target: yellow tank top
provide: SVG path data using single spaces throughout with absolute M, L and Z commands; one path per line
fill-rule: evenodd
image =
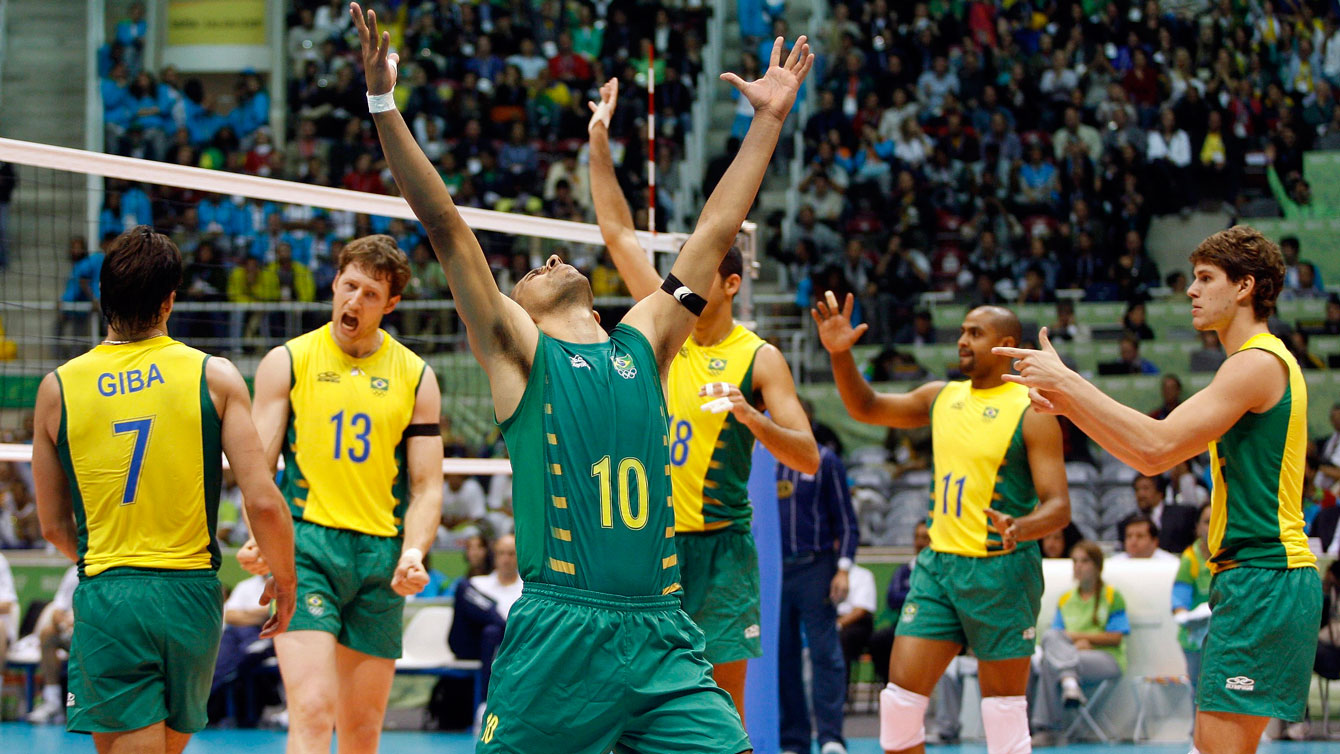
M 124 344 L 98 346 L 56 369 L 63 409 L 56 448 L 70 485 L 77 528 L 81 573 L 89 577 L 115 567 L 185 570 L 219 568 L 219 554 L 215 534 L 221 473 L 221 423 L 205 381 L 204 366 L 208 355 L 165 336 Z
M 969 381 L 948 382 L 932 403 L 932 429 L 934 470 L 928 521 L 932 550 L 973 557 L 1002 554 L 999 534 L 989 528 L 988 507 L 1016 517 L 1032 511 L 1037 505 L 1023 434 L 1023 415 L 1030 404 L 1027 388 L 1010 382 L 984 390 L 973 389 Z M 1034 542 L 1020 543 L 1017 549 L 1037 546 Z
M 424 372 L 425 362 L 383 331 L 381 347 L 365 358 L 355 359 L 338 348 L 327 325 L 285 343 L 291 359 L 290 416 L 283 447 L 285 466 L 281 487 L 295 520 L 393 538 L 401 533 L 403 513 L 410 494 L 403 433 L 411 422 L 417 391 Z
M 711 414 L 700 407 L 714 398 L 698 396 L 698 391 L 705 383 L 724 382 L 736 385 L 746 397 L 752 399 L 752 370 L 756 352 L 765 342 L 754 333 L 737 324 L 724 340 L 711 347 L 700 346 L 690 337 L 672 362 L 668 379 L 669 439 L 676 532 L 702 532 L 736 528 L 748 532 L 752 513 L 748 493 L 754 439 L 752 433 L 728 412 Z

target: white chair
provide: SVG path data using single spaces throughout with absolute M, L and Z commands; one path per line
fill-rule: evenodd
M 1135 469 L 1116 459 L 1113 459 L 1102 466 L 1100 472 L 1100 478 L 1104 481 L 1114 482 L 1128 484 L 1132 483 L 1138 474 Z
M 850 466 L 870 466 L 884 464 L 888 459 L 888 450 L 881 445 L 873 445 L 853 449 L 848 455 L 848 462 Z
M 402 656 L 395 663 L 397 672 L 412 674 L 419 673 L 434 674 L 438 670 L 478 671 L 482 666 L 479 660 L 458 660 L 446 642 L 454 616 L 454 608 L 447 606 L 423 607 L 415 613 L 406 628 L 402 641 Z
M 1065 464 L 1067 479 L 1071 484 L 1080 483 L 1089 483 L 1093 481 L 1097 478 L 1097 471 L 1091 464 L 1084 462 L 1067 462 Z

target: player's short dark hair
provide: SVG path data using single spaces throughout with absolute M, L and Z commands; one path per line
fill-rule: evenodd
M 1132 525 L 1143 524 L 1147 524 L 1150 535 L 1156 541 L 1159 537 L 1159 527 L 1149 515 L 1141 513 L 1134 515 L 1127 519 L 1122 530 L 1122 537 L 1124 542 L 1126 533 Z
M 117 236 L 108 246 L 100 272 L 101 308 L 106 321 L 122 335 L 142 333 L 156 325 L 163 302 L 180 286 L 183 270 L 181 253 L 168 236 L 155 232 L 151 226 L 139 225 Z
M 719 265 L 718 269 L 718 273 L 724 281 L 731 275 L 738 275 L 743 276 L 743 256 L 737 244 L 732 246 L 726 254 Z
M 1211 264 L 1224 270 L 1230 281 L 1237 283 L 1250 274 L 1255 280 L 1252 302 L 1255 315 L 1258 321 L 1266 321 L 1274 309 L 1275 303 L 1283 287 L 1285 268 L 1281 249 L 1258 231 L 1248 226 L 1236 226 L 1216 233 L 1205 239 L 1190 255 L 1191 263 Z
M 1132 489 L 1142 479 L 1151 479 L 1160 493 L 1166 492 L 1168 481 L 1164 476 L 1158 474 L 1154 475 L 1144 475 L 1142 474 L 1135 477 L 1132 481 Z M 1171 375 L 1175 378 L 1175 375 Z
M 341 251 L 338 258 L 337 271 L 341 272 L 349 265 L 355 265 L 375 278 L 387 281 L 389 286 L 389 296 L 393 298 L 400 295 L 410 280 L 412 272 L 406 255 L 397 245 L 395 239 L 386 234 L 377 234 L 359 238 L 349 242 Z

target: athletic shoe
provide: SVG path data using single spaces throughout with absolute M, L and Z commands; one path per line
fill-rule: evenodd
M 63 710 L 60 705 L 44 702 L 27 714 L 25 718 L 29 723 L 40 724 L 63 724 L 65 721 L 65 715 Z
M 820 754 L 847 754 L 847 750 L 842 743 L 835 741 L 824 743 L 820 750 Z
M 1057 744 L 1055 732 L 1042 730 L 1032 734 L 1031 739 L 1031 747 L 1051 747 Z
M 1082 706 L 1087 700 L 1077 680 L 1072 677 L 1066 677 L 1061 680 L 1063 704 L 1068 707 Z

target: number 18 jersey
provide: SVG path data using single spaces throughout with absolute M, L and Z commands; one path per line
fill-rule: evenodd
M 404 432 L 412 420 L 416 395 L 425 369 L 424 361 L 383 331 L 381 347 L 365 358 L 353 358 L 339 348 L 327 325 L 286 342 L 291 361 L 290 413 L 283 444 L 285 467 L 280 489 L 288 501 L 293 519 L 382 537 L 397 537 L 403 530 L 403 514 L 410 496 Z
M 541 332 L 523 397 L 513 415 L 500 424 L 513 466 L 513 500 L 519 569 L 522 580 L 628 597 L 658 596 L 679 590 L 664 397 L 657 364 L 650 344 L 638 330 L 619 324 L 604 343 L 580 344 L 552 339 Z
M 1027 387 L 1010 382 L 988 389 L 973 389 L 969 381 L 948 382 L 932 403 L 932 427 L 934 470 L 928 524 L 933 551 L 979 557 L 1004 553 L 999 534 L 990 528 L 985 509 L 991 508 L 1014 517 L 1029 513 L 1038 505 L 1023 435 L 1023 416 L 1030 403 Z M 1037 546 L 1035 542 L 1023 542 L 1017 549 Z

